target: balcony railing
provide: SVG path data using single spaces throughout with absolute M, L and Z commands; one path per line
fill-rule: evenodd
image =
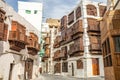
M 60 57 L 63 59 L 67 59 L 67 46 L 66 46 L 62 48 L 61 49 Z
M 100 32 L 100 26 L 99 21 L 98 23 L 96 19 L 88 18 L 88 31 L 96 32 Z
M 50 37 L 46 37 L 45 40 L 45 45 L 49 45 L 50 43 Z
M 27 44 L 27 36 L 26 35 L 21 33 L 17 31 L 10 31 L 9 34 L 9 40 L 8 38 L 10 45 L 10 49 L 14 50 L 19 51 L 22 49 L 25 49 L 25 45 Z
M 16 31 L 11 31 L 9 32 L 10 36 L 9 34 L 9 40 L 22 42 L 25 43 L 27 43 L 27 36 L 23 33 Z
M 57 36 L 55 40 L 54 41 L 54 48 L 56 48 L 60 47 L 61 36 Z
M 81 38 L 76 40 L 75 39 L 74 48 L 74 52 L 73 50 L 74 53 L 79 52 L 83 52 L 84 49 L 83 44 L 83 39 Z
M 50 48 L 46 48 L 45 51 L 45 55 L 44 56 L 45 58 L 49 58 L 50 56 Z
M 54 59 L 55 60 L 59 60 L 60 58 L 60 50 L 57 50 L 54 54 L 53 60 Z
M 72 27 L 72 38 L 75 39 L 79 38 L 83 32 L 82 23 L 81 19 L 80 21 L 79 19 Z

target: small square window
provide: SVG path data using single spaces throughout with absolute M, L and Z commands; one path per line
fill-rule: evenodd
M 34 10 L 34 14 L 37 14 L 38 11 L 36 10 Z
M 24 11 L 28 14 L 31 14 L 31 10 L 26 10 Z

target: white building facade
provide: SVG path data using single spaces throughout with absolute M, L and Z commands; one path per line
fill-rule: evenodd
M 36 27 L 34 28 L 36 28 L 40 31 L 41 31 L 41 27 L 42 17 L 42 3 L 36 2 L 28 2 L 18 1 L 18 13 L 22 16 L 34 26 Z
M 54 65 L 54 70 L 55 74 L 65 75 L 78 77 L 82 78 L 95 77 L 99 77 L 104 76 L 104 70 L 103 59 L 101 50 L 100 45 L 101 45 L 100 40 L 100 31 L 99 27 L 100 27 L 97 22 L 97 19 L 101 17 L 104 12 L 105 8 L 106 5 L 102 3 L 96 2 L 94 2 L 90 0 L 81 0 L 79 4 L 67 15 L 61 19 L 61 23 L 63 23 L 60 25 L 61 33 L 61 37 L 60 44 L 59 48 L 57 45 L 54 49 L 55 53 L 54 54 L 54 60 L 55 58 Z M 101 8 L 102 6 L 102 10 Z
M 36 78 L 39 74 L 39 64 L 38 66 L 39 60 L 39 56 L 37 54 L 39 47 L 39 42 L 40 41 L 36 40 L 36 46 L 28 45 L 31 35 L 37 37 L 39 37 L 39 30 L 37 29 L 31 24 L 17 13 L 13 10 L 13 8 L 1 0 L 0 3 L 0 7 L 3 7 L 0 9 L 0 13 L 1 13 L 3 17 L 1 17 L 2 21 L 0 21 L 0 24 L 6 24 L 7 27 L 0 25 L 0 28 L 2 32 L 5 28 L 5 34 L 0 33 L 1 36 L 6 35 L 5 41 L 4 39 L 3 41 L 3 37 L 0 36 L 1 40 L 0 38 L 0 79 L 5 80 L 17 80 L 32 79 Z M 34 47 L 36 51 L 34 55 L 29 49 L 31 48 L 31 50 L 33 46 Z M 33 41 L 34 39 L 31 38 Z M 3 12 L 4 14 L 4 15 L 2 14 Z M 33 42 L 35 42 L 34 40 Z

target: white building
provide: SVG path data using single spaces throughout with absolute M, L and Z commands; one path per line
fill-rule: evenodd
M 106 5 L 102 3 L 91 1 L 93 0 L 81 0 L 79 4 L 67 15 L 62 18 L 61 21 L 60 30 L 61 28 L 61 39 L 62 39 L 59 43 L 57 42 L 55 43 L 54 41 L 54 44 L 57 44 L 53 50 L 54 52 L 55 50 L 54 57 L 54 71 L 56 74 L 73 76 L 82 78 L 95 77 L 99 77 L 104 76 L 104 72 L 103 59 L 100 45 L 100 31 L 99 27 L 100 27 L 97 22 L 97 19 L 101 17 L 105 10 L 105 7 Z M 60 44 L 60 45 L 58 48 L 58 44 Z M 55 40 L 58 41 L 58 39 Z
M 13 10 L 13 8 L 1 0 L 0 1 L 0 7 L 3 7 L 0 9 L 0 13 L 2 16 L 2 17 L 0 16 L 0 24 L 6 24 L 7 27 L 3 29 L 5 29 L 5 34 L 4 34 L 0 32 L 0 79 L 5 80 L 20 80 L 29 79 L 33 79 L 37 77 L 39 73 L 38 70 L 39 69 L 38 60 L 37 50 L 39 45 L 38 40 L 36 42 L 37 47 L 33 46 L 35 50 L 36 47 L 36 51 L 34 55 L 33 54 L 33 53 L 30 54 L 29 48 L 31 48 L 29 44 L 29 47 L 26 43 L 28 38 L 29 38 L 30 41 L 30 35 L 37 37 L 39 36 L 39 32 L 38 29 L 37 29 L 26 20 Z M 4 26 L 0 25 L 0 31 L 4 31 L 2 30 Z M 3 35 L 7 36 L 6 37 L 5 40 L 3 39 Z M 13 35 L 11 34 L 15 32 L 15 34 Z M 25 35 L 26 36 L 28 36 L 27 40 L 26 38 Z M 19 39 L 18 37 L 17 35 L 19 35 Z M 30 67 L 26 67 L 26 65 L 28 66 Z M 4 15 L 2 14 L 3 12 L 4 14 Z M 13 25 L 14 23 L 14 27 Z M 18 28 L 19 26 L 19 30 Z M 29 41 L 27 42 L 29 43 Z M 34 40 L 33 42 L 35 42 Z M 2 20 L 4 21 L 1 21 Z
M 36 2 L 28 2 L 18 1 L 18 13 L 22 16 L 34 26 L 40 31 L 41 29 L 42 15 L 42 3 Z

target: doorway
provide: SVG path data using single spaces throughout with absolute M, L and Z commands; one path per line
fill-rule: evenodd
M 93 71 L 93 75 L 99 75 L 99 59 L 97 58 L 92 58 L 92 65 Z
M 10 65 L 9 76 L 9 80 L 12 80 L 12 73 L 14 65 L 14 63 L 11 63 Z
M 25 62 L 25 71 L 24 75 L 25 79 L 32 79 L 32 75 L 33 67 L 33 60 L 28 58 Z
M 74 76 L 74 64 L 72 62 L 71 66 L 72 64 L 72 76 Z

